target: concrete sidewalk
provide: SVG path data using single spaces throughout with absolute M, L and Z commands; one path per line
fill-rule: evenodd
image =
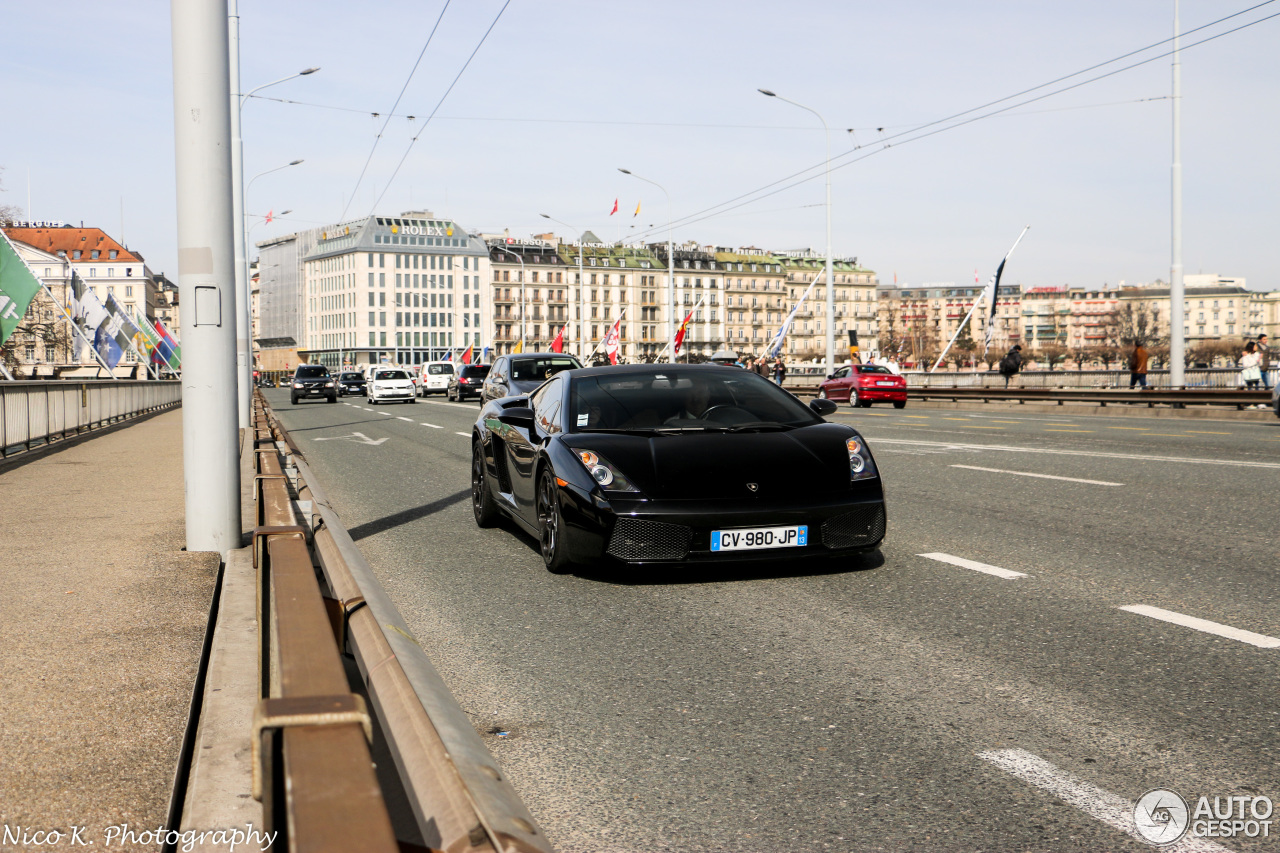
M 185 553 L 181 412 L 178 408 L 0 473 L 0 748 L 0 850 L 27 849 L 19 833 L 82 828 L 79 839 L 103 847 L 108 829 L 126 824 L 136 833 L 166 824 L 171 789 L 185 731 L 219 565 L 217 553 Z M 125 850 L 159 850 L 158 844 L 125 844 Z

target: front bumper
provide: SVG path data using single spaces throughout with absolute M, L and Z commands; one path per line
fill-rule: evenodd
M 298 397 L 306 397 L 310 396 L 319 397 L 325 397 L 334 396 L 337 392 L 335 387 L 325 387 L 322 385 L 304 385 L 301 387 L 295 387 L 291 386 L 291 394 Z
M 417 396 L 415 389 L 375 389 L 368 395 L 377 400 L 408 400 L 413 399 Z
M 762 506 L 759 502 L 604 500 L 571 487 L 562 489 L 562 509 L 567 530 L 566 540 L 572 559 L 585 563 L 636 566 L 772 562 L 851 555 L 873 550 L 884 538 L 887 520 L 882 492 L 877 481 L 858 489 L 846 498 L 800 504 Z M 712 552 L 711 531 L 785 526 L 808 525 L 806 546 Z

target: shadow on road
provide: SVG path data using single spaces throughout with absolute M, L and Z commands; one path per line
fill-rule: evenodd
M 469 500 L 471 494 L 470 487 L 448 496 L 416 508 L 406 510 L 362 524 L 348 531 L 352 539 L 356 541 L 420 519 L 438 512 L 464 500 Z
M 311 431 L 340 428 L 348 426 L 363 425 L 367 425 L 374 422 L 380 422 L 373 419 L 367 419 L 365 420 L 335 424 L 327 424 L 310 427 L 288 427 L 289 434 Z

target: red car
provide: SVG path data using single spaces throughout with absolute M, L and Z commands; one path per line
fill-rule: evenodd
M 818 397 L 838 401 L 848 401 L 851 407 L 869 407 L 876 402 L 890 402 L 898 409 L 905 408 L 907 401 L 906 380 L 883 366 L 874 364 L 853 364 L 840 367 L 819 386 Z

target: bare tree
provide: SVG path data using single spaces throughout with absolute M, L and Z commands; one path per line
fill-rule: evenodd
M 70 362 L 73 350 L 74 335 L 67 322 L 50 303 L 37 297 L 31 304 L 11 336 L 0 348 L 0 359 L 11 371 L 19 369 L 26 363 L 33 372 L 37 363 L 65 364 Z M 34 359 L 26 357 L 28 348 L 34 353 Z
M 1066 346 L 1060 343 L 1053 342 L 1040 345 L 1033 353 L 1035 360 L 1046 364 L 1049 371 L 1053 371 L 1055 365 L 1062 363 L 1070 352 Z
M 0 226 L 6 225 L 10 225 L 21 219 L 23 213 L 22 208 L 12 205 L 6 205 L 0 204 Z M 5 192 L 2 175 L 4 167 L 0 166 L 0 192 Z

